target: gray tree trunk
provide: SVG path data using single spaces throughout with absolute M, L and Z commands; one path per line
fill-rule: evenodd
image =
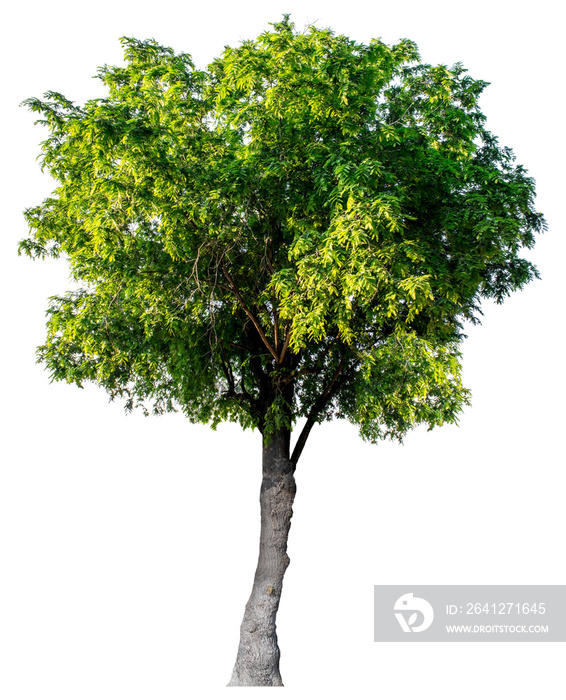
M 263 444 L 262 469 L 263 475 L 260 495 L 261 525 L 259 557 L 251 594 L 246 606 L 240 630 L 240 641 L 236 660 L 229 686 L 283 686 L 279 665 L 280 654 L 276 632 L 276 616 L 280 600 L 283 577 L 290 560 L 287 554 L 287 542 L 292 514 L 292 507 L 296 490 L 293 465 L 289 457 L 289 431 L 284 431 L 274 436 L 270 442 Z

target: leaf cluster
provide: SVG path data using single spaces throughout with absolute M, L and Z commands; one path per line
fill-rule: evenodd
M 420 422 L 432 427 L 453 420 L 470 397 L 461 384 L 459 347 L 464 321 L 478 322 L 482 297 L 500 301 L 538 275 L 536 269 L 520 256 L 546 224 L 534 207 L 535 182 L 486 128 L 478 100 L 487 83 L 472 79 L 460 64 L 451 68 L 421 63 L 415 43 L 405 40 L 391 47 L 376 39 L 365 45 L 315 26 L 298 33 L 287 15 L 256 39 L 229 48 L 205 70 L 197 70 L 189 57 L 150 41 L 123 39 L 126 65 L 101 67 L 98 76 L 108 88 L 107 97 L 78 106 L 54 91 L 25 102 L 50 132 L 42 147 L 42 165 L 59 183 L 51 197 L 25 213 L 32 235 L 19 246 L 30 257 L 65 256 L 76 288 L 49 301 L 47 339 L 38 352 L 54 378 L 79 384 L 92 380 L 132 407 L 151 406 L 158 412 L 180 408 L 194 421 L 234 420 L 268 434 L 306 418 L 306 436 L 314 423 L 338 415 L 357 423 L 364 438 L 398 437 Z

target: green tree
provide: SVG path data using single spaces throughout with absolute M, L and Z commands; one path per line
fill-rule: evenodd
M 391 47 L 376 39 L 365 45 L 314 26 L 299 34 L 287 16 L 257 39 L 228 49 L 205 70 L 196 70 L 190 58 L 150 41 L 124 39 L 125 67 L 104 66 L 98 73 L 109 94 L 79 107 L 56 92 L 26 102 L 50 129 L 43 146 L 43 165 L 59 183 L 52 196 L 25 213 L 32 233 L 20 249 L 34 258 L 65 256 L 77 288 L 49 300 L 47 341 L 37 351 L 54 379 L 79 384 L 92 381 L 126 402 L 128 410 L 183 411 L 191 421 L 218 423 L 229 419 L 262 435 L 261 536 L 259 558 L 251 595 L 246 607 L 231 685 L 281 685 L 275 621 L 287 559 L 286 548 L 295 491 L 294 471 L 313 425 L 336 416 L 352 421 L 366 440 L 401 439 L 413 426 L 452 423 L 470 398 L 460 379 L 460 349 L 464 322 L 478 322 L 482 297 L 500 301 L 538 275 L 534 267 L 518 255 L 546 225 L 534 208 L 534 182 L 486 128 L 477 100 L 487 83 L 472 79 L 460 64 L 452 68 L 422 64 L 415 43 L 405 40 Z

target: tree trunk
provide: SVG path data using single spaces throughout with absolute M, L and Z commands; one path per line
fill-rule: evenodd
M 236 660 L 229 686 L 283 686 L 279 666 L 280 653 L 276 633 L 276 616 L 280 600 L 283 577 L 290 560 L 287 554 L 287 542 L 295 493 L 294 467 L 289 457 L 290 431 L 278 431 L 269 442 L 263 441 L 262 471 L 263 475 L 260 495 L 261 525 L 259 557 L 251 594 L 246 606 L 240 630 L 240 641 Z

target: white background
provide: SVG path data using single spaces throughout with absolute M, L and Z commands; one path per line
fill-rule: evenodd
M 262 697 L 278 692 L 294 700 L 314 691 L 378 699 L 564 698 L 564 644 L 377 644 L 372 641 L 373 584 L 566 584 L 564 549 L 564 287 L 564 167 L 563 36 L 556 2 L 407 0 L 396 3 L 293 1 L 212 3 L 103 0 L 93 3 L 31 1 L 4 10 L 2 52 L 2 319 L 2 464 L 0 493 L 0 697 L 4 700 L 100 700 Z M 17 241 L 27 235 L 22 209 L 41 202 L 53 185 L 35 161 L 44 132 L 19 102 L 53 89 L 78 102 L 104 94 L 92 76 L 100 64 L 121 62 L 120 35 L 150 38 L 190 54 L 202 68 L 226 46 L 256 36 L 288 11 L 300 29 L 312 21 L 364 42 L 379 36 L 389 44 L 405 36 L 416 41 L 425 62 L 450 64 L 461 60 L 473 76 L 492 82 L 481 102 L 490 127 L 537 179 L 538 205 L 550 224 L 531 256 L 543 276 L 501 306 L 486 305 L 484 325 L 471 329 L 464 347 L 465 380 L 475 397 L 457 427 L 414 432 L 403 444 L 365 445 L 351 426 L 335 422 L 315 429 L 297 470 L 298 489 L 289 545 L 291 564 L 285 580 L 278 624 L 285 689 L 228 689 L 242 615 L 256 564 L 259 522 L 260 436 L 229 425 L 212 431 L 175 415 L 159 418 L 129 417 L 99 389 L 50 384 L 46 371 L 34 362 L 35 347 L 43 341 L 46 298 L 67 288 L 66 273 L 58 262 L 36 262 L 16 256 Z

